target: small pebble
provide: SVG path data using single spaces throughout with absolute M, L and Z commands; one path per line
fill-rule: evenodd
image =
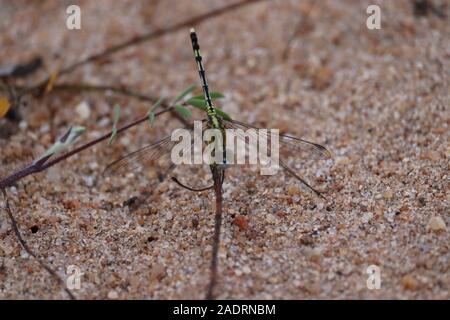
M 28 128 L 28 124 L 27 122 L 22 120 L 21 122 L 20 120 L 19 127 L 21 130 L 26 130 Z
M 114 300 L 112 299 L 118 299 L 119 297 L 118 293 L 114 290 L 110 290 L 112 291 L 109 291 L 107 295 L 108 299 Z
M 363 223 L 367 223 L 372 219 L 373 215 L 373 213 L 372 212 L 368 212 L 366 213 L 362 216 L 361 221 Z
M 393 222 L 395 217 L 395 212 L 393 211 L 386 211 L 383 215 L 385 219 L 389 222 Z
M 246 217 L 241 215 L 238 215 L 234 218 L 233 223 L 238 227 L 240 231 L 246 230 L 248 227 L 248 221 Z
M 30 256 L 29 255 L 25 250 L 23 250 L 20 252 L 21 258 L 26 259 Z
M 317 295 L 321 290 L 320 283 L 316 283 L 318 282 L 310 284 L 305 284 L 303 288 L 304 290 L 310 294 L 315 295 Z
M 94 177 L 92 176 L 84 176 L 83 179 L 86 185 L 86 186 L 91 187 L 94 185 Z
M 6 256 L 8 256 L 13 253 L 14 249 L 12 246 L 9 246 L 5 244 L 1 246 L 2 249 Z
M 411 275 L 407 275 L 402 278 L 402 283 L 405 289 L 408 290 L 414 291 L 418 289 L 419 285 L 418 281 Z
M 351 159 L 347 157 L 339 157 L 336 159 L 336 163 L 340 165 L 347 165 L 351 163 Z
M 312 236 L 308 235 L 303 235 L 300 239 L 300 244 L 303 245 L 312 245 L 314 242 L 314 238 Z
M 242 272 L 245 274 L 250 274 L 251 272 L 251 271 L 250 267 L 246 265 L 247 266 L 245 266 L 242 268 Z
M 433 216 L 429 221 L 428 226 L 429 230 L 434 231 L 439 231 L 446 230 L 446 225 L 443 219 L 439 216 Z
M 89 104 L 85 101 L 81 101 L 75 108 L 75 109 L 78 115 L 84 120 L 85 120 L 89 119 L 91 113 Z
M 299 195 L 300 193 L 300 188 L 299 190 L 298 186 L 294 185 L 291 185 L 287 187 L 287 191 L 289 195 Z
M 158 281 L 164 278 L 166 274 L 165 268 L 164 266 L 160 264 L 157 264 L 152 267 L 150 275 L 150 280 L 158 280 Z
M 310 251 L 309 258 L 311 262 L 316 262 L 320 261 L 321 255 L 322 257 L 322 251 L 324 251 L 320 248 L 315 248 Z
M 168 220 L 172 220 L 173 218 L 173 213 L 172 212 L 168 212 L 166 215 L 166 219 Z
M 272 224 L 276 222 L 276 219 L 274 215 L 273 214 L 269 214 L 266 216 L 266 220 L 267 222 Z
M 383 198 L 386 200 L 391 200 L 393 197 L 393 192 L 390 190 L 385 190 L 387 191 L 383 192 Z

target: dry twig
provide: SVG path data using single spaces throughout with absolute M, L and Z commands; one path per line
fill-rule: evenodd
M 6 211 L 10 219 L 13 230 L 19 242 L 25 251 L 37 261 L 41 267 L 45 269 L 63 288 L 72 300 L 76 300 L 76 299 L 72 292 L 67 288 L 63 279 L 52 269 L 39 258 L 31 249 L 27 244 L 21 235 L 15 219 L 13 215 L 5 189 L 2 189 L 6 204 Z

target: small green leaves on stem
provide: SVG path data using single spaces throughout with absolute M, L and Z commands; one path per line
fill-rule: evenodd
M 114 119 L 112 131 L 110 138 L 108 142 L 108 145 L 111 145 L 114 141 L 116 139 L 117 133 L 117 125 L 120 118 L 120 107 L 117 103 L 114 107 Z
M 85 127 L 79 126 L 75 127 L 71 127 L 66 134 L 56 141 L 50 148 L 46 150 L 44 154 L 35 160 L 33 163 L 36 163 L 44 159 L 46 161 L 52 156 L 65 150 L 71 146 L 81 134 L 85 132 Z
M 222 93 L 218 92 L 210 92 L 210 95 L 211 99 L 215 100 L 216 99 L 220 99 L 225 97 Z M 202 95 L 198 95 L 191 98 L 194 99 L 200 99 L 204 100 L 204 96 Z
M 49 159 L 52 155 L 41 157 L 30 164 L 17 171 L 14 172 L 3 178 L 0 178 L 0 190 L 11 186 L 18 181 L 28 176 L 38 172 L 41 172 L 81 152 L 110 138 L 112 132 L 109 132 L 88 142 L 50 160 Z M 117 129 L 117 133 L 123 132 L 144 122 L 148 121 L 148 116 L 146 115 Z M 165 109 L 155 113 L 155 117 L 157 117 L 172 110 L 171 108 L 163 108 Z M 66 133 L 66 139 L 63 141 L 73 141 L 73 138 L 68 139 Z
M 199 109 L 205 111 L 206 109 L 206 104 L 205 100 L 197 98 L 192 98 L 188 100 L 187 99 L 186 103 Z
M 192 98 L 188 100 L 187 99 L 186 103 L 194 107 L 204 111 L 206 110 L 206 104 L 205 100 L 196 98 Z M 227 120 L 231 120 L 231 117 L 226 113 L 220 109 L 216 108 L 213 109 L 217 112 L 217 114 L 220 116 L 224 119 Z
M 177 96 L 173 102 L 175 111 L 184 118 L 186 119 L 191 117 L 192 115 L 190 110 L 178 103 L 182 100 L 193 91 L 195 90 L 196 86 L 194 85 L 190 85 Z
M 155 110 L 160 106 L 164 99 L 162 98 L 160 98 L 151 108 L 148 113 L 148 117 L 151 128 L 152 127 L 154 122 L 155 116 Z
M 203 95 L 199 95 L 192 97 L 186 101 L 183 105 L 179 103 L 182 100 L 193 91 L 196 87 L 195 85 L 191 85 L 186 88 L 183 92 L 178 95 L 174 101 L 174 107 L 175 111 L 179 113 L 183 118 L 191 118 L 192 114 L 189 109 L 187 109 L 184 105 L 188 104 L 193 106 L 204 111 L 206 110 L 206 104 Z M 210 95 L 212 100 L 217 99 L 224 98 L 223 94 L 219 92 L 211 92 Z M 219 109 L 214 108 L 218 114 L 225 119 L 231 120 L 231 117 L 227 114 Z
M 192 85 L 189 86 L 176 97 L 173 103 L 175 104 L 181 100 L 186 96 L 192 92 L 194 89 L 195 91 L 196 86 L 192 84 Z
M 175 104 L 177 105 L 174 105 L 174 109 L 184 118 L 190 118 L 192 115 L 191 111 L 185 107 L 179 104 Z

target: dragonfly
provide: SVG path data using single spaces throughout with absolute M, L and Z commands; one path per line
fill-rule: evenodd
M 170 134 L 161 140 L 143 147 L 122 157 L 111 163 L 106 167 L 105 172 L 112 175 L 121 174 L 125 174 L 148 166 L 157 163 L 169 164 L 170 170 L 175 167 L 171 162 L 171 156 L 172 149 L 179 141 L 172 141 Z M 241 139 L 245 140 L 246 136 L 241 133 L 248 129 L 259 129 L 258 127 L 239 121 L 219 115 L 213 103 L 209 89 L 202 57 L 200 53 L 200 48 L 197 35 L 194 29 L 190 29 L 190 37 L 192 46 L 204 97 L 206 118 L 202 120 L 202 130 L 211 129 L 219 130 L 226 138 L 225 129 L 234 129 L 238 134 L 237 139 Z M 322 159 L 331 159 L 331 153 L 322 145 L 296 137 L 279 133 L 279 143 L 280 153 L 290 155 L 295 158 L 299 158 L 311 160 Z M 180 182 L 176 177 L 172 177 L 173 181 L 185 188 L 192 191 L 203 191 L 211 189 L 219 183 L 221 189 L 225 176 L 226 164 L 222 163 L 211 163 L 210 168 L 215 185 L 203 188 L 199 188 L 188 186 Z M 217 259 L 218 243 L 220 238 L 221 214 L 216 214 L 214 240 L 213 247 L 213 255 L 211 265 L 211 278 L 208 291 L 207 298 L 213 298 L 212 293 L 215 281 L 215 275 L 217 268 Z M 286 161 L 280 158 L 279 163 L 281 168 L 318 196 L 323 197 L 322 192 L 316 189 L 307 182 L 304 178 L 288 165 Z M 223 159 L 226 159 L 226 142 L 224 138 L 221 150 L 225 153 Z M 270 139 L 267 133 L 267 139 Z

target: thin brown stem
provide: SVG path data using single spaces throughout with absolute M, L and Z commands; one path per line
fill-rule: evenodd
M 64 84 L 54 85 L 52 90 L 57 91 L 92 91 L 105 92 L 109 91 L 114 93 L 147 102 L 155 103 L 160 99 L 153 96 L 140 93 L 124 87 L 117 87 L 105 85 L 95 85 L 87 83 L 62 83 Z M 184 125 L 187 126 L 188 122 L 174 110 L 172 108 L 171 114 Z
M 222 219 L 222 185 L 224 180 L 223 177 L 224 172 L 216 166 L 212 167 L 212 171 L 214 183 L 214 188 L 216 200 L 215 224 L 212 248 L 212 252 L 210 272 L 210 281 L 207 289 L 206 300 L 214 300 L 214 289 L 217 282 L 218 257 L 218 253 L 220 244 L 220 235 Z
M 296 25 L 293 30 L 294 30 L 287 41 L 287 42 L 282 54 L 282 59 L 284 60 L 288 60 L 291 48 L 291 47 L 293 43 L 298 37 L 300 33 L 305 26 L 305 23 L 307 23 L 309 16 L 317 2 L 318 1 L 313 1 L 310 5 L 308 9 L 304 14 L 300 15 L 299 19 Z
M 11 224 L 14 232 L 24 250 L 37 261 L 39 265 L 43 268 L 53 277 L 69 296 L 71 300 L 76 300 L 76 299 L 72 292 L 66 287 L 65 283 L 61 277 L 52 269 L 39 258 L 31 249 L 27 244 L 23 238 L 20 232 L 16 221 L 13 215 L 6 192 L 3 188 L 2 190 L 6 203 L 6 211 L 11 221 Z
M 109 91 L 121 95 L 137 99 L 143 101 L 154 103 L 159 99 L 153 96 L 140 93 L 124 87 L 118 87 L 106 85 L 95 85 L 87 83 L 62 83 L 60 84 L 55 84 L 52 90 L 55 91 L 76 91 L 74 92 L 85 91 L 107 92 Z
M 90 56 L 61 70 L 60 74 L 70 73 L 77 68 L 90 62 L 98 60 L 129 47 L 137 45 L 143 42 L 161 37 L 167 34 L 172 33 L 184 28 L 194 26 L 230 11 L 249 4 L 261 1 L 262 0 L 245 0 L 240 2 L 228 5 L 223 7 L 194 17 L 185 21 L 166 28 L 154 30 L 150 32 L 130 39 L 124 42 L 106 49 L 102 52 Z
M 34 162 L 30 164 L 22 169 L 0 180 L 0 189 L 3 189 L 12 185 L 16 182 L 25 177 L 34 173 L 40 172 L 45 170 L 50 167 L 60 162 L 101 142 L 110 138 L 112 131 L 111 131 L 106 134 L 66 153 L 49 161 L 48 158 L 41 159 L 40 161 Z M 117 134 L 129 129 L 146 121 L 148 121 L 148 117 L 144 116 L 118 129 L 117 130 Z M 155 113 L 155 117 L 156 117 L 169 111 L 173 108 L 165 106 L 165 109 Z
M 250 4 L 265 0 L 244 0 L 239 2 L 232 4 L 223 7 L 194 17 L 166 28 L 157 29 L 147 33 L 134 37 L 114 46 L 107 48 L 101 52 L 89 56 L 64 68 L 58 72 L 58 76 L 70 73 L 78 68 L 87 64 L 104 58 L 125 49 L 142 43 L 146 41 L 153 40 L 182 29 L 198 25 L 208 20 L 231 11 Z M 30 87 L 24 94 L 31 93 L 42 90 L 47 84 L 51 77 L 48 77 L 34 87 Z
M 80 92 L 84 91 L 105 92 L 109 91 L 117 94 L 133 98 L 143 101 L 145 101 L 154 103 L 159 99 L 153 96 L 140 93 L 132 90 L 125 87 L 119 87 L 107 85 L 96 85 L 88 83 L 80 82 L 82 83 L 67 83 L 55 84 L 52 89 L 52 91 L 63 91 Z M 22 94 L 30 92 L 33 90 L 33 87 L 15 86 L 15 90 L 16 90 Z M 4 86 L 0 88 L 1 91 L 6 91 L 8 92 L 7 88 Z

